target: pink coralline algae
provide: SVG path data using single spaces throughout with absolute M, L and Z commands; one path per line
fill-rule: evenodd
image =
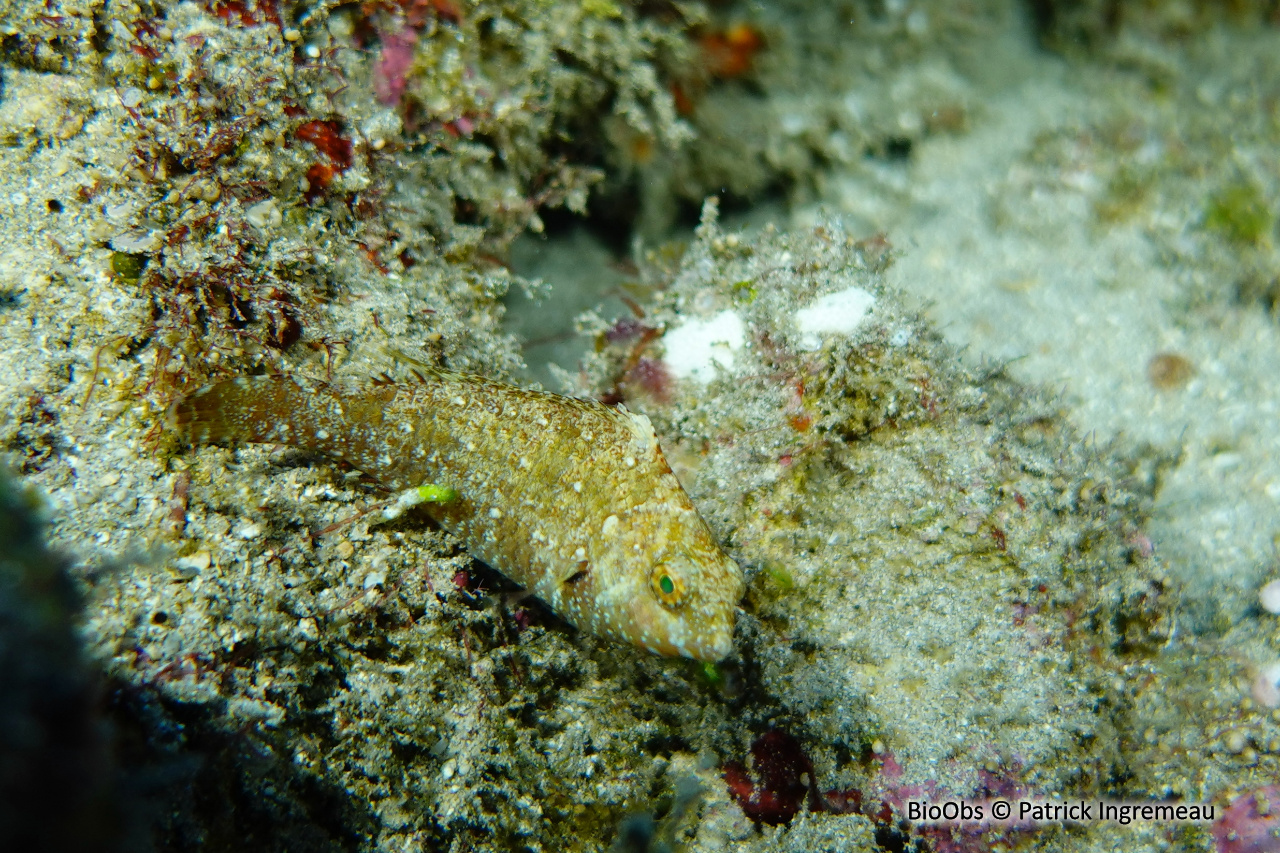
M 1212 831 L 1217 853 L 1280 853 L 1280 785 L 1271 785 L 1241 795 L 1228 806 L 1220 819 L 1213 824 Z
M 407 77 L 412 66 L 417 34 L 413 29 L 404 28 L 399 30 L 384 32 L 381 37 L 381 51 L 374 67 L 373 85 L 376 96 L 381 103 L 391 106 L 398 105 L 407 85 Z
M 997 773 L 979 770 L 977 788 L 962 797 L 930 780 L 918 786 L 902 782 L 903 771 L 891 752 L 887 751 L 880 756 L 881 770 L 865 798 L 858 792 L 862 807 L 853 810 L 872 818 L 883 831 L 890 826 L 892 815 L 900 819 L 908 813 L 908 801 L 938 803 L 963 799 L 970 803 L 983 805 L 985 818 L 954 823 L 920 824 L 911 827 L 911 834 L 928 841 L 930 850 L 940 853 L 985 853 L 1000 845 L 1012 845 L 1018 837 L 1034 831 L 1034 824 L 1029 821 L 999 820 L 990 817 L 989 803 L 994 799 L 1019 800 L 1032 796 L 1027 788 L 1018 781 L 1016 764 Z M 833 795 L 828 793 L 827 800 L 832 801 Z

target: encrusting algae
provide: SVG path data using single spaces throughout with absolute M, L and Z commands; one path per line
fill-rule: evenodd
M 596 635 L 637 645 L 659 654 L 717 662 L 731 651 L 736 606 L 744 591 L 741 568 L 722 551 L 667 464 L 648 417 L 589 401 L 525 390 L 471 375 L 429 370 L 412 383 L 381 382 L 359 387 L 276 376 L 226 380 L 204 388 L 175 403 L 170 419 L 193 443 L 276 442 L 319 452 L 346 461 L 395 492 L 431 484 L 452 491 L 452 499 L 423 505 L 441 526 L 460 537 L 472 555 L 525 586 L 569 622 Z

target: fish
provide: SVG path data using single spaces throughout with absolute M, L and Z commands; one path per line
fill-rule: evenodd
M 620 406 L 525 389 L 475 375 L 422 368 L 411 381 L 323 382 L 283 375 L 232 378 L 208 385 L 173 403 L 168 422 L 191 444 L 280 443 L 345 461 L 393 493 L 425 488 L 452 498 L 420 505 L 441 527 L 458 537 L 471 555 L 517 582 L 578 629 L 660 654 L 716 663 L 732 652 L 735 615 L 745 587 L 741 567 L 725 553 L 667 463 L 649 418 Z

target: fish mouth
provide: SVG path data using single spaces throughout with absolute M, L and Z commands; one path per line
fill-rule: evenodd
M 732 626 L 725 626 L 692 650 L 693 654 L 688 655 L 695 660 L 711 663 L 719 662 L 728 656 L 733 650 Z
M 733 617 L 711 621 L 696 621 L 692 624 L 666 613 L 661 613 L 656 620 L 639 614 L 633 624 L 640 628 L 639 635 L 627 639 L 657 654 L 672 657 L 682 657 L 704 662 L 714 663 L 724 659 L 733 651 Z

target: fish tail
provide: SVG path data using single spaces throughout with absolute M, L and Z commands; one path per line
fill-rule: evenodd
M 168 423 L 193 444 L 220 444 L 250 442 L 285 442 L 304 446 L 308 443 L 300 439 L 316 431 L 308 428 L 310 411 L 307 392 L 295 380 L 278 376 L 232 378 L 206 386 L 175 402 L 168 412 Z

